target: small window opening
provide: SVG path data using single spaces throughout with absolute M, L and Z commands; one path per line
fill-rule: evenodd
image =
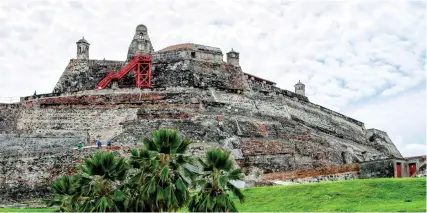
M 191 58 L 195 58 L 196 57 L 196 53 L 195 52 L 191 52 Z

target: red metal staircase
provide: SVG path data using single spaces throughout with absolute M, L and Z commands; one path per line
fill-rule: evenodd
M 136 86 L 139 88 L 143 87 L 147 88 L 151 88 L 151 83 L 152 61 L 152 55 L 137 55 L 124 67 L 118 72 L 111 72 L 102 80 L 99 83 L 96 87 L 96 89 L 103 89 L 113 80 L 119 80 L 126 76 L 130 71 L 135 70 L 136 74 Z

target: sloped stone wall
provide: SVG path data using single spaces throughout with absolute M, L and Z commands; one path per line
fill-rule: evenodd
M 354 172 L 358 173 L 360 170 L 360 168 L 358 164 L 346 164 L 342 165 L 337 165 L 325 167 L 321 167 L 312 169 L 298 169 L 293 171 L 285 172 L 272 173 L 264 174 L 262 180 L 271 180 L 269 181 L 278 180 L 290 180 L 315 177 L 328 175 L 332 175 L 345 173 Z
M 195 68 L 194 62 L 180 62 L 166 65 L 161 69 L 164 75 L 156 77 L 157 85 L 166 84 L 173 76 L 177 82 L 171 82 L 171 87 L 146 89 L 119 89 L 89 90 L 24 97 L 19 105 L 0 108 L 0 116 L 7 119 L 0 131 L 1 154 L 4 156 L 0 170 L 15 171 L 24 168 L 21 173 L 30 175 L 21 176 L 20 186 L 8 184 L 18 179 L 13 172 L 1 177 L 3 181 L 0 187 L 5 194 L 15 197 L 27 190 L 31 197 L 44 196 L 42 188 L 47 186 L 45 181 L 53 179 L 58 170 L 63 172 L 73 164 L 73 160 L 64 161 L 56 160 L 51 164 L 59 166 L 53 169 L 38 160 L 24 160 L 30 158 L 39 158 L 44 159 L 59 152 L 70 150 L 82 141 L 85 145 L 95 145 L 95 140 L 99 137 L 103 141 L 112 140 L 116 144 L 131 146 L 138 145 L 142 137 L 150 137 L 152 130 L 166 128 L 178 129 L 186 137 L 193 139 L 199 146 L 192 147 L 195 153 L 201 153 L 214 145 L 231 150 L 248 178 L 257 173 L 286 172 L 301 169 L 311 170 L 328 166 L 356 163 L 370 160 L 368 156 L 384 158 L 398 154 L 395 150 L 382 148 L 368 141 L 363 123 L 311 103 L 305 98 L 286 91 L 277 91 L 265 93 L 244 89 L 244 83 L 241 91 L 229 90 L 231 79 L 238 77 L 231 68 L 229 73 L 220 75 L 218 69 L 229 69 L 224 65 L 209 68 L 210 64 L 198 64 L 198 71 L 184 72 Z M 203 87 L 200 82 L 205 82 L 216 87 Z M 187 83 L 200 85 L 196 87 L 188 87 Z M 35 176 L 41 182 L 32 182 Z M 182 73 L 174 75 L 175 70 Z M 32 166 L 35 170 L 29 171 Z M 181 83 L 186 86 L 180 87 Z
M 0 104 L 0 134 L 3 133 L 7 133 L 15 131 L 17 128 L 17 122 L 20 110 L 20 104 Z
M 373 147 L 381 152 L 385 152 L 390 153 L 393 157 L 402 158 L 402 156 L 387 134 L 386 132 L 375 129 L 368 129 L 366 132 L 366 138 L 367 144 Z

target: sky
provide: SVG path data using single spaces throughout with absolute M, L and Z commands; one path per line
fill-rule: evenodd
M 244 71 L 276 82 L 279 87 L 293 91 L 295 83 L 301 80 L 306 86 L 306 94 L 310 101 L 364 122 L 366 128 L 374 128 L 386 131 L 403 155 L 410 156 L 426 154 L 426 5 L 425 1 L 356 1 L 337 1 L 223 0 L 201 0 L 115 1 L 109 0 L 71 1 L 1 0 L 0 5 L 0 102 L 38 93 L 50 93 L 70 60 L 76 57 L 76 42 L 83 37 L 90 43 L 90 59 L 125 60 L 128 47 L 138 24 L 145 24 L 155 50 L 159 50 L 170 45 L 189 42 L 218 47 L 225 53 L 232 48 L 240 53 L 240 65 Z

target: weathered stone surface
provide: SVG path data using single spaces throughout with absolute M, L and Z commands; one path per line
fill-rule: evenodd
M 177 129 L 185 136 L 196 141 L 189 153 L 200 156 L 211 147 L 220 147 L 231 150 L 238 163 L 243 169 L 249 181 L 260 181 L 262 174 L 277 172 L 287 172 L 302 169 L 308 170 L 361 162 L 392 157 L 402 157 L 385 132 L 366 130 L 363 123 L 346 116 L 310 102 L 306 96 L 278 88 L 275 83 L 243 72 L 240 66 L 222 61 L 220 49 L 199 45 L 194 49 L 168 49 L 164 51 L 153 52 L 147 43 L 146 53 L 153 54 L 152 88 L 148 89 L 135 88 L 135 79 L 133 71 L 122 80 L 109 84 L 105 90 L 93 90 L 96 86 L 109 72 L 118 71 L 125 65 L 126 61 L 117 61 L 78 59 L 71 60 L 55 87 L 53 93 L 30 96 L 21 98 L 21 102 L 16 104 L 0 104 L 0 150 L 1 162 L 0 187 L 1 191 L 0 202 L 10 202 L 44 196 L 44 189 L 57 175 L 65 173 L 75 164 L 76 160 L 91 153 L 91 149 L 82 153 L 75 153 L 71 151 L 81 141 L 87 146 L 95 145 L 96 139 L 109 140 L 127 147 L 135 147 L 143 137 L 150 137 L 153 130 L 161 128 L 170 128 Z M 138 39 L 149 39 L 142 26 L 143 38 L 134 38 L 135 45 L 131 44 L 129 50 L 131 55 L 139 51 Z M 48 162 L 55 165 L 53 169 L 42 162 Z M 18 196 L 28 191 L 29 196 Z M 191 51 L 197 52 L 194 59 Z M 22 174 L 19 182 L 18 174 Z
M 332 175 L 345 173 L 354 172 L 358 173 L 360 169 L 358 164 L 347 164 L 343 165 L 340 165 L 324 167 L 317 168 L 311 169 L 298 169 L 293 171 L 285 172 L 272 173 L 266 174 L 264 175 L 262 180 L 289 180 L 306 178 L 310 178 L 327 175 Z
M 383 160 L 376 160 L 362 163 L 360 166 L 360 178 L 388 178 L 395 177 L 395 159 L 387 159 Z

